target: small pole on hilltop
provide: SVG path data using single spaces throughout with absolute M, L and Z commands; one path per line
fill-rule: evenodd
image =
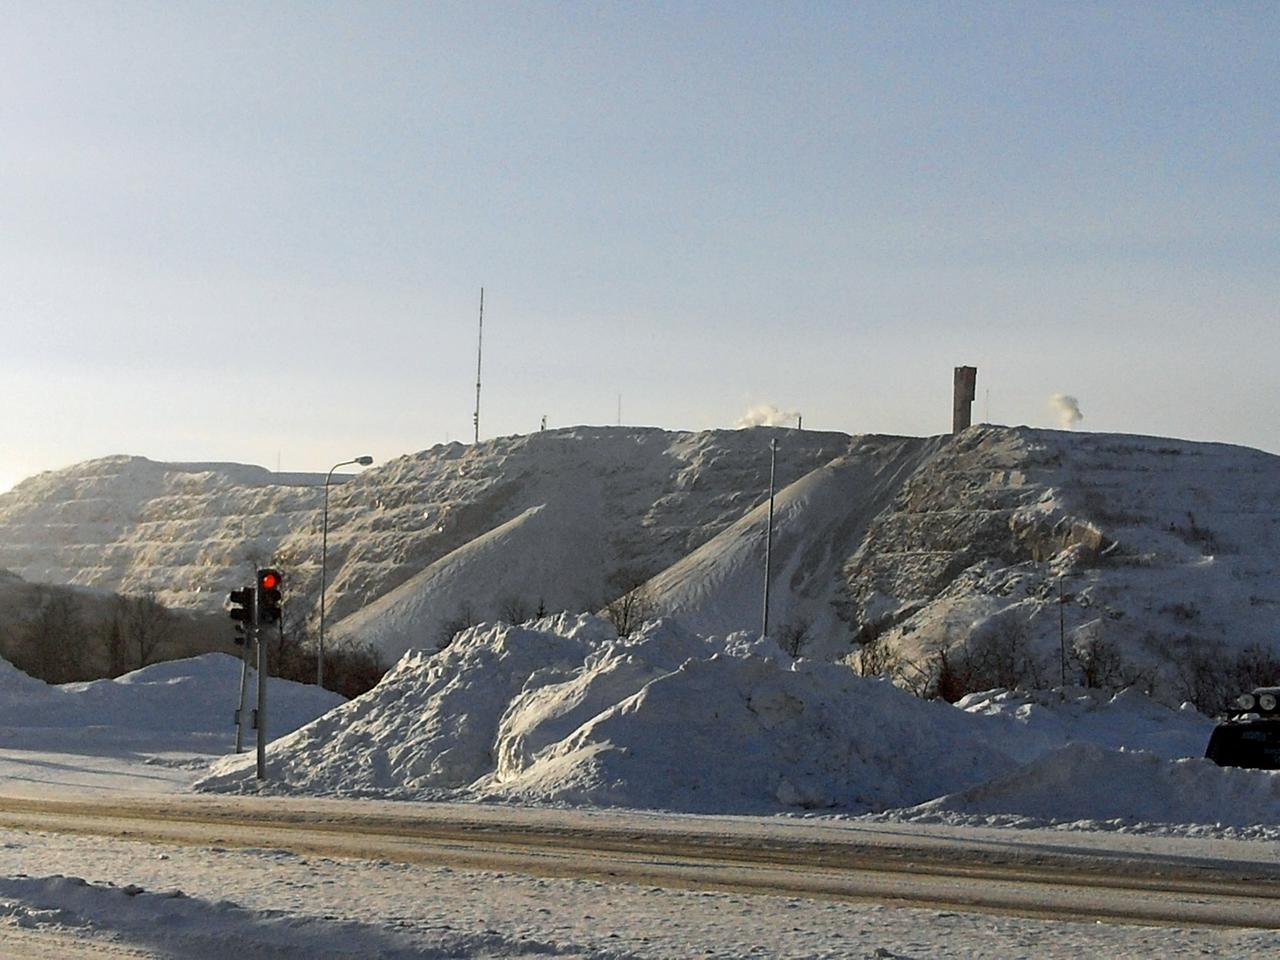
M 474 428 L 474 442 L 478 445 L 479 437 L 480 405 L 481 387 L 481 370 L 484 302 L 484 287 L 480 291 L 479 325 L 477 355 L 476 405 L 473 418 Z
M 769 499 L 766 535 L 765 564 L 762 621 L 761 636 L 768 636 L 769 622 L 772 533 L 774 509 L 776 469 L 776 457 L 777 441 L 774 437 L 770 443 L 771 458 L 770 465 Z

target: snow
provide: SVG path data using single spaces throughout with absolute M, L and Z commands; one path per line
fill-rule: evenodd
M 1114 750 L 1124 749 L 1145 750 L 1169 759 L 1203 756 L 1214 722 L 1187 705 L 1175 711 L 1129 687 L 1116 693 L 1094 689 L 1062 688 L 1045 691 L 1012 691 L 1000 689 L 967 695 L 955 705 L 966 712 L 996 719 L 1007 728 L 1000 736 L 1004 750 L 1016 759 L 1027 762 L 1069 743 L 1088 743 Z
M 231 751 L 234 744 L 234 711 L 238 702 L 241 667 L 238 659 L 216 653 L 152 665 L 113 679 L 53 686 L 32 678 L 0 659 L 0 779 L 6 793 L 43 793 L 53 783 L 91 792 L 135 789 L 144 783 L 149 790 L 183 789 L 211 757 Z M 342 697 L 315 687 L 273 678 L 268 683 L 268 733 L 286 733 L 304 725 L 343 701 Z M 256 673 L 249 671 L 248 697 L 252 700 L 256 686 Z M 253 730 L 246 730 L 245 744 L 254 745 Z
M 1280 835 L 1279 776 L 1268 772 L 1224 770 L 1201 758 L 1213 722 L 1189 709 L 1171 709 L 1131 689 L 1112 696 L 1089 690 L 989 691 L 950 705 L 917 699 L 880 680 L 859 677 L 844 665 L 794 658 L 748 634 L 703 638 L 668 620 L 651 622 L 631 638 L 618 638 L 604 620 L 585 616 L 552 618 L 523 628 L 501 624 L 474 626 L 438 655 L 407 654 L 377 688 L 267 747 L 272 788 L 318 795 L 487 800 L 737 814 L 815 810 L 851 815 L 879 812 L 898 819 L 1012 816 L 1053 823 L 1115 821 L 1102 829 L 1130 829 L 1139 822 L 1185 831 L 1255 829 Z M 217 761 L 196 789 L 233 792 L 259 789 L 249 759 L 230 757 Z
M 267 748 L 272 782 L 308 792 L 429 797 L 457 791 L 476 797 L 714 812 L 743 812 L 787 808 L 833 808 L 861 812 L 911 804 L 976 783 L 1009 769 L 1011 762 L 984 739 L 982 720 L 943 704 L 920 701 L 882 681 L 860 678 L 841 664 L 791 659 L 772 644 L 737 634 L 721 639 L 699 637 L 667 621 L 652 622 L 634 637 L 618 639 L 605 621 L 586 615 L 552 619 L 530 627 L 486 625 L 468 630 L 437 656 L 407 655 L 375 689 Z M 226 790 L 251 786 L 247 762 L 229 757 L 217 763 L 198 788 Z
M 861 840 L 899 843 L 905 825 L 920 836 L 966 835 L 996 846 L 1127 850 L 1132 857 L 1274 860 L 1274 845 L 1220 838 L 1280 839 L 1256 826 L 1276 822 L 1276 777 L 1181 758 L 1207 720 L 1130 693 L 989 691 L 955 706 L 919 701 L 883 682 L 858 677 L 842 665 L 793 659 L 749 634 L 707 639 L 662 621 L 622 640 L 599 618 L 562 616 L 521 628 L 497 624 L 472 628 L 436 657 L 408 654 L 378 688 L 350 703 L 296 684 L 272 684 L 277 715 L 312 722 L 268 745 L 272 772 L 299 789 L 333 793 L 349 777 L 360 793 L 594 805 L 545 813 L 590 825 L 601 804 L 796 813 L 844 797 L 841 818 L 712 818 L 618 811 L 610 822 L 764 838 L 832 837 L 856 831 Z M 1197 956 L 1206 951 L 1240 955 L 1260 949 L 1272 934 L 1074 923 L 704 890 L 683 890 L 366 860 L 337 860 L 266 848 L 186 847 L 0 829 L 0 947 L 17 955 L 262 958 L 303 955 L 321 960 L 370 956 L 481 959 L 536 955 L 602 960 L 687 956 L 809 958 L 859 956 Z M 0 663 L 0 730 L 10 747 L 0 753 L 2 793 L 70 796 L 85 792 L 86 764 L 106 765 L 96 789 L 118 792 L 181 791 L 230 740 L 229 712 L 239 680 L 239 662 L 214 654 L 147 668 L 114 680 L 50 687 Z M 245 789 L 244 757 L 213 761 L 221 789 Z M 472 803 L 473 816 L 524 819 L 541 810 Z M 1135 818 L 1182 820 L 1183 836 L 1152 837 Z M 1065 820 L 1080 834 L 1009 829 Z M 847 813 L 924 800 L 880 815 L 883 824 Z M 379 801 L 364 798 L 335 809 L 357 814 Z M 1126 741 L 1164 752 L 1115 750 Z M 1189 820 L 1210 817 L 1217 825 L 1191 829 Z
M 1021 825 L 1071 823 L 1092 828 L 1197 833 L 1192 824 L 1210 825 L 1216 835 L 1240 835 L 1273 840 L 1280 839 L 1280 776 L 1271 771 L 1222 768 L 1203 758 L 1168 760 L 1144 751 L 1109 750 L 1090 743 L 1071 743 L 992 781 L 930 801 L 900 815 L 901 820 L 928 820 L 939 814 L 959 814 L 965 817 L 946 817 L 949 822 L 992 822 L 991 815 L 1000 815 L 996 821 Z
M 477 960 L 544 955 L 576 960 L 665 960 L 696 957 L 825 960 L 854 957 L 1128 957 L 1258 956 L 1275 945 L 1273 931 L 1214 930 L 1051 921 L 939 910 L 699 890 L 678 890 L 407 864 L 301 856 L 272 849 L 168 848 L 124 840 L 0 830 L 0 947 L 8 936 L 41 936 L 48 956 L 111 956 L 183 958 L 187 960 L 263 960 L 300 956 L 322 960 L 376 957 L 427 960 Z M 1018 839 L 1029 846 L 1053 844 L 1053 837 L 1029 832 Z

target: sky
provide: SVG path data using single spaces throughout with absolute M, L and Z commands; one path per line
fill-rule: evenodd
M 486 288 L 481 438 L 588 422 L 640 424 L 679 429 L 729 427 L 760 403 L 803 414 L 804 428 L 923 435 L 949 430 L 952 367 L 978 366 L 976 421 L 1056 426 L 1052 394 L 1077 397 L 1085 429 L 1231 442 L 1280 451 L 1280 6 L 1269 3 L 456 3 L 14 2 L 0 37 L 0 490 L 37 471 L 122 452 L 164 460 L 229 460 L 317 472 L 362 453 L 379 461 L 472 435 L 479 289 Z

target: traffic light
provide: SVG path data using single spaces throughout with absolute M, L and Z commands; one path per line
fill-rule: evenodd
M 283 580 L 278 570 L 267 568 L 257 570 L 257 598 L 259 622 L 263 624 L 278 623 L 281 619 L 282 586 Z
M 236 645 L 245 645 L 248 629 L 253 625 L 254 599 L 254 590 L 247 587 L 231 591 L 229 595 L 229 601 L 231 605 L 230 616 L 232 620 L 236 621 L 235 628 L 236 635 L 235 640 Z

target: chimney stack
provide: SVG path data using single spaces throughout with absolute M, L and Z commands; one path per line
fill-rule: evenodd
M 952 434 L 958 433 L 971 425 L 971 405 L 975 398 L 977 368 L 970 366 L 961 366 L 954 369 L 953 417 Z

